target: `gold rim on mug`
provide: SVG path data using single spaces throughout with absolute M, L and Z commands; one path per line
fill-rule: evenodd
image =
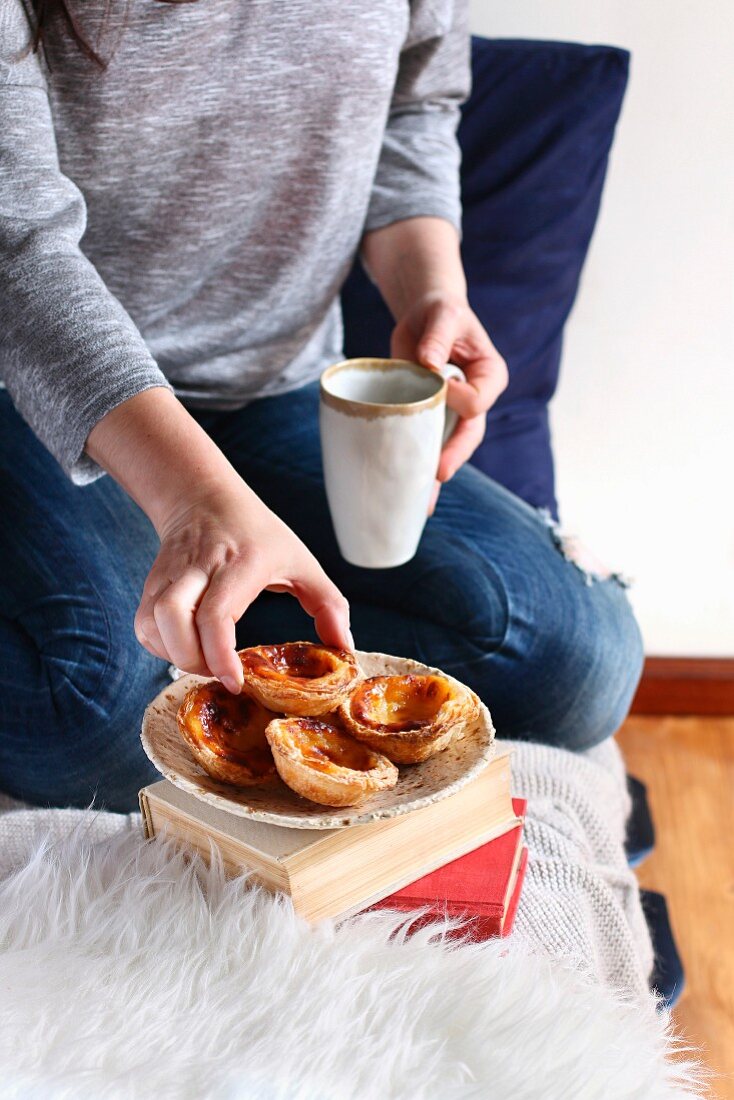
M 320 393 L 324 404 L 347 415 L 368 419 L 389 415 L 413 415 L 434 407 L 446 400 L 447 380 L 438 372 L 409 361 L 397 359 L 357 358 L 342 361 L 325 369 L 320 378 Z M 439 389 L 431 396 L 414 402 L 392 403 L 362 401 L 341 397 L 329 391 L 325 386 L 332 377 L 346 369 L 388 371 L 396 367 L 408 368 L 415 374 L 425 378 L 426 374 L 431 375 L 441 382 Z

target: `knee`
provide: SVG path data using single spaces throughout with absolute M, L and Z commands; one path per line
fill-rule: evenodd
M 110 644 L 103 674 L 93 694 L 79 692 L 70 685 L 68 712 L 59 712 L 59 744 L 70 748 L 74 760 L 65 772 L 66 801 L 76 805 L 88 805 L 93 798 L 95 807 L 121 812 L 137 810 L 139 788 L 161 777 L 144 753 L 140 739 L 143 714 L 147 705 L 169 680 L 166 664 L 142 650 L 131 629 Z M 81 759 L 75 763 L 81 749 Z
M 442 539 L 439 531 L 431 539 L 431 555 L 419 553 L 414 566 L 419 584 L 406 568 L 405 580 L 395 603 L 412 623 L 405 631 L 409 639 L 406 654 L 443 669 L 463 679 L 481 694 L 487 669 L 494 655 L 503 647 L 511 623 L 510 596 L 504 576 L 486 557 L 468 544 L 457 544 L 454 540 Z M 384 648 L 384 625 L 381 640 L 376 648 Z M 380 615 L 381 610 L 378 605 L 375 612 Z
M 617 581 L 597 582 L 597 591 L 592 593 L 591 609 L 557 639 L 555 645 L 553 693 L 557 712 L 552 734 L 555 744 L 577 751 L 592 747 L 614 734 L 626 717 L 642 673 L 643 653 L 641 634 L 630 604 Z
M 141 720 L 146 705 L 168 680 L 167 665 L 146 653 L 138 644 L 132 629 L 132 611 L 126 623 L 106 610 L 89 606 L 83 615 L 77 607 L 73 625 L 45 622 L 43 631 L 33 641 L 33 657 L 42 682 L 25 686 L 33 703 L 20 709 L 18 736 L 27 735 L 27 751 L 3 754 L 1 787 L 31 803 L 104 808 L 125 813 L 136 809 L 138 789 L 160 777 L 145 755 L 140 740 Z

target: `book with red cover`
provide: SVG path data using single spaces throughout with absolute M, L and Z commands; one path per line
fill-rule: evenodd
M 480 940 L 508 935 L 512 928 L 527 864 L 527 849 L 523 845 L 523 823 L 499 837 L 410 884 L 370 907 L 403 911 L 428 910 L 417 917 L 411 928 L 415 929 L 442 916 L 458 917 L 467 923 L 450 935 Z M 514 797 L 513 807 L 518 817 L 524 819 L 526 800 Z

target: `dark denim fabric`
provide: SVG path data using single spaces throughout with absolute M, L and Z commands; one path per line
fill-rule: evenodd
M 198 414 L 201 422 L 255 491 L 303 538 L 350 600 L 357 647 L 410 656 L 442 668 L 472 686 L 488 704 L 500 736 L 528 738 L 580 750 L 613 734 L 625 715 L 642 668 L 640 635 L 623 588 L 613 579 L 592 583 L 560 553 L 551 531 L 538 513 L 472 467 L 465 467 L 444 489 L 413 562 L 391 570 L 372 571 L 350 566 L 338 555 L 323 489 L 317 422 L 318 387 L 312 385 L 286 396 L 261 400 L 238 412 Z M 157 778 L 138 741 L 144 705 L 168 682 L 167 666 L 140 648 L 131 627 L 143 582 L 157 550 L 156 534 L 141 511 L 108 476 L 86 487 L 74 487 L 20 418 L 6 393 L 0 391 L 0 467 L 2 502 L 0 594 L 0 789 L 35 803 L 86 805 L 91 799 L 116 811 L 133 809 L 139 787 Z M 241 645 L 314 637 L 310 620 L 290 596 L 265 593 L 248 611 L 238 627 Z

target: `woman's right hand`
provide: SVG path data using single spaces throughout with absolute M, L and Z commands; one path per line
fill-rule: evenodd
M 135 621 L 136 637 L 147 650 L 186 671 L 218 677 L 230 691 L 239 691 L 243 681 L 241 664 L 235 650 L 235 625 L 247 608 L 262 590 L 288 592 L 297 598 L 304 610 L 314 618 L 317 632 L 324 644 L 353 649 L 349 625 L 349 608 L 347 602 L 300 539 L 243 484 L 189 502 L 159 530 L 162 545 L 146 581 Z
M 348 603 L 300 539 L 251 491 L 209 437 L 169 391 L 155 387 L 130 398 L 104 416 L 89 435 L 86 452 L 115 477 L 152 520 L 161 541 L 160 549 L 147 578 L 135 620 L 136 637 L 148 651 L 186 671 L 215 676 L 230 690 L 238 693 L 243 683 L 242 667 L 235 649 L 235 625 L 252 601 L 264 590 L 290 592 L 314 619 L 317 632 L 324 644 L 352 649 Z

